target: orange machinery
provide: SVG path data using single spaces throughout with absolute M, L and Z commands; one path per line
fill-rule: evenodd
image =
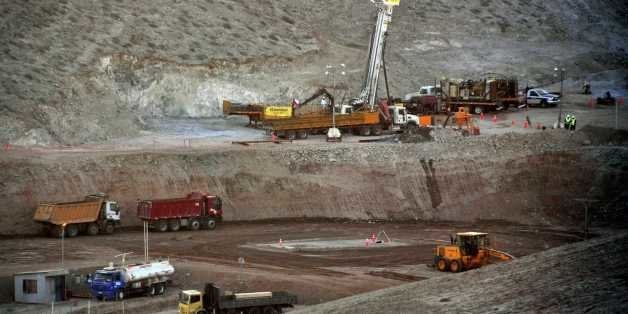
M 507 253 L 490 248 L 489 238 L 487 233 L 473 232 L 464 232 L 462 233 L 457 233 L 455 238 L 452 238 L 451 244 L 447 245 L 440 245 L 436 247 L 434 264 L 438 270 L 445 271 L 458 272 L 481 267 L 489 263 L 491 257 L 504 261 L 512 260 L 514 257 Z

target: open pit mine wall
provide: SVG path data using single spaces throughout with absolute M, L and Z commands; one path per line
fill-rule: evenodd
M 135 214 L 136 199 L 177 197 L 194 190 L 207 191 L 223 196 L 225 220 L 249 220 L 279 218 L 326 217 L 358 219 L 433 220 L 465 221 L 484 220 L 500 220 L 529 224 L 576 226 L 583 221 L 583 208 L 570 199 L 591 195 L 595 185 L 603 186 L 594 197 L 610 200 L 628 177 L 625 169 L 608 161 L 607 154 L 626 161 L 626 150 L 585 152 L 549 152 L 532 155 L 523 153 L 507 157 L 477 158 L 470 153 L 443 154 L 430 160 L 418 145 L 390 145 L 348 147 L 269 150 L 241 150 L 195 153 L 127 153 L 105 156 L 86 154 L 44 161 L 36 159 L 3 162 L 0 184 L 0 217 L 2 234 L 35 234 L 42 229 L 30 219 L 38 203 L 76 200 L 87 194 L 99 191 L 105 192 L 122 205 L 123 226 L 141 225 Z

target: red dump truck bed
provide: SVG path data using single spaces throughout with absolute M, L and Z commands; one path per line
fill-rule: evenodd
M 141 219 L 149 223 L 149 227 L 154 228 L 161 232 L 169 231 L 177 231 L 182 227 L 186 227 L 190 230 L 197 230 L 201 228 L 215 229 L 217 223 L 222 221 L 222 202 L 220 197 L 198 192 L 191 192 L 185 198 L 163 199 L 138 201 L 137 216 Z
M 215 229 L 216 223 L 222 221 L 222 202 L 220 197 L 198 192 L 191 192 L 185 198 L 163 199 L 138 201 L 137 216 L 141 219 L 148 222 L 151 228 L 155 228 L 159 231 L 164 232 L 168 230 L 173 231 L 177 231 L 182 227 L 186 227 L 190 230 L 197 230 L 201 228 Z
M 146 219 L 150 220 L 155 219 L 167 219 L 185 217 L 202 216 L 202 209 L 205 207 L 202 200 L 196 199 L 179 198 L 179 199 L 156 200 L 148 201 L 142 201 L 138 207 L 138 217 L 142 219 Z
M 188 194 L 185 198 L 162 199 L 152 200 L 146 200 L 138 202 L 137 215 L 140 219 L 149 220 L 169 219 L 213 216 L 217 218 L 222 216 L 221 202 L 219 197 L 196 192 Z

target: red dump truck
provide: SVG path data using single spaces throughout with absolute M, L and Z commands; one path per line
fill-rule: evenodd
M 161 232 L 169 231 L 178 231 L 181 227 L 185 227 L 191 230 L 197 230 L 201 228 L 215 229 L 217 223 L 222 221 L 222 201 L 220 197 L 214 196 L 199 192 L 192 192 L 183 198 L 148 200 L 139 201 L 137 208 L 137 215 L 141 220 L 149 222 L 149 227 L 154 228 Z

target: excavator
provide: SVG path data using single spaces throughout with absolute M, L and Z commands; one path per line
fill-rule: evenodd
M 458 272 L 481 267 L 490 263 L 490 257 L 496 258 L 502 261 L 514 260 L 513 256 L 505 252 L 499 251 L 490 247 L 490 242 L 487 233 L 475 232 L 463 232 L 456 234 L 455 238 L 451 236 L 451 243 L 448 245 L 438 245 L 435 250 L 434 265 L 439 271 L 450 271 L 456 273 Z

